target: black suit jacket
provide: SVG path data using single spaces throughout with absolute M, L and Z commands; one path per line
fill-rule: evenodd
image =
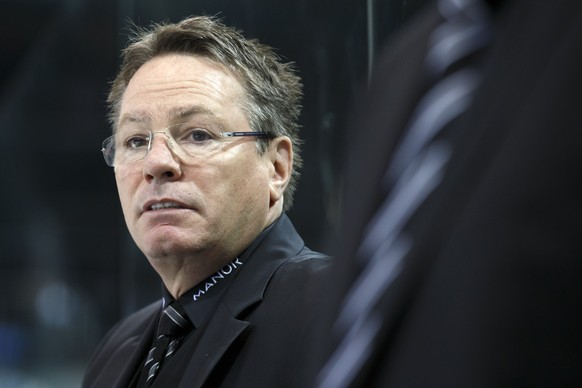
M 208 323 L 194 332 L 181 346 L 172 363 L 177 362 L 187 365 L 183 374 L 174 373 L 169 363 L 166 369 L 162 368 L 152 387 L 296 387 L 293 375 L 289 370 L 298 371 L 294 365 L 301 359 L 299 351 L 305 339 L 305 330 L 311 323 L 320 297 L 312 293 L 313 285 L 322 274 L 328 263 L 327 257 L 307 248 L 287 217 L 283 215 L 258 245 L 229 285 Z M 142 367 L 143 358 L 148 349 L 161 308 L 161 302 L 156 302 L 118 323 L 107 335 L 93 357 L 87 370 L 83 386 L 95 388 L 127 387 L 138 368 Z
M 405 227 L 414 242 L 401 271 L 375 307 L 383 316 L 381 333 L 369 361 L 361 368 L 355 387 L 559 387 L 582 386 L 582 161 L 582 3 L 578 0 L 517 0 L 503 2 L 493 18 L 494 38 L 481 61 L 484 78 L 471 107 L 447 130 L 454 152 L 443 181 Z M 378 186 L 414 108 L 428 87 L 422 68 L 429 35 L 440 19 L 433 4 L 427 7 L 391 42 L 376 68 L 370 90 L 355 123 L 346 178 L 345 206 L 337 255 L 339 264 L 329 285 L 331 305 L 319 337 L 329 332 L 343 297 L 359 273 L 354 257 L 368 222 L 383 199 Z

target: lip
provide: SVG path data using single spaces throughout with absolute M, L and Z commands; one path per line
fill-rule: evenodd
M 149 212 L 165 210 L 173 210 L 190 209 L 190 207 L 178 200 L 170 198 L 163 198 L 161 199 L 149 200 L 143 205 L 142 209 L 142 213 Z M 162 207 L 158 209 L 152 209 L 153 206 L 159 204 L 172 204 L 176 206 Z

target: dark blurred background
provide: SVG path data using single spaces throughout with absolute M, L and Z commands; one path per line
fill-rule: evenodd
M 365 85 L 376 51 L 426 0 L 26 0 L 0 0 L 0 201 L 0 387 L 79 387 L 85 364 L 107 329 L 123 316 L 160 296 L 160 281 L 128 235 L 118 201 L 112 169 L 106 166 L 100 152 L 101 141 L 111 132 L 105 120 L 105 97 L 119 63 L 119 52 L 127 43 L 129 20 L 141 26 L 166 20 L 174 22 L 193 14 L 219 14 L 225 23 L 242 29 L 245 35 L 277 48 L 280 55 L 296 64 L 305 86 L 302 132 L 305 166 L 291 217 L 310 248 L 325 250 L 327 238 L 335 229 L 344 142 L 358 133 L 357 127 L 346 130 L 347 116 L 360 88 Z

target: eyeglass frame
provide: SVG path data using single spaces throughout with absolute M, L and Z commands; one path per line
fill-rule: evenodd
M 260 137 L 262 138 L 271 136 L 268 132 L 260 131 L 226 131 L 224 132 L 218 132 L 217 134 L 218 136 L 227 138 L 234 137 Z M 108 157 L 107 153 L 109 144 L 114 142 L 116 134 L 114 134 L 104 139 L 102 143 L 102 147 L 101 151 L 105 160 L 106 164 L 110 167 L 115 167 L 114 160 L 115 160 L 114 156 L 115 155 Z M 174 138 L 165 131 L 169 128 L 166 128 L 162 130 L 156 131 L 146 130 L 149 132 L 148 141 L 148 146 L 143 158 L 137 160 L 143 160 L 148 154 L 151 149 L 155 133 L 163 133 L 167 138 L 168 136 L 175 142 Z M 115 149 L 113 146 L 113 150 Z

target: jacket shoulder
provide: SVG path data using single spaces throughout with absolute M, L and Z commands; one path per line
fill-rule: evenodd
M 306 277 L 317 276 L 323 273 L 331 264 L 332 258 L 325 254 L 314 251 L 306 247 L 304 247 L 297 255 L 290 258 L 282 263 L 275 273 L 273 277 L 290 276 Z

